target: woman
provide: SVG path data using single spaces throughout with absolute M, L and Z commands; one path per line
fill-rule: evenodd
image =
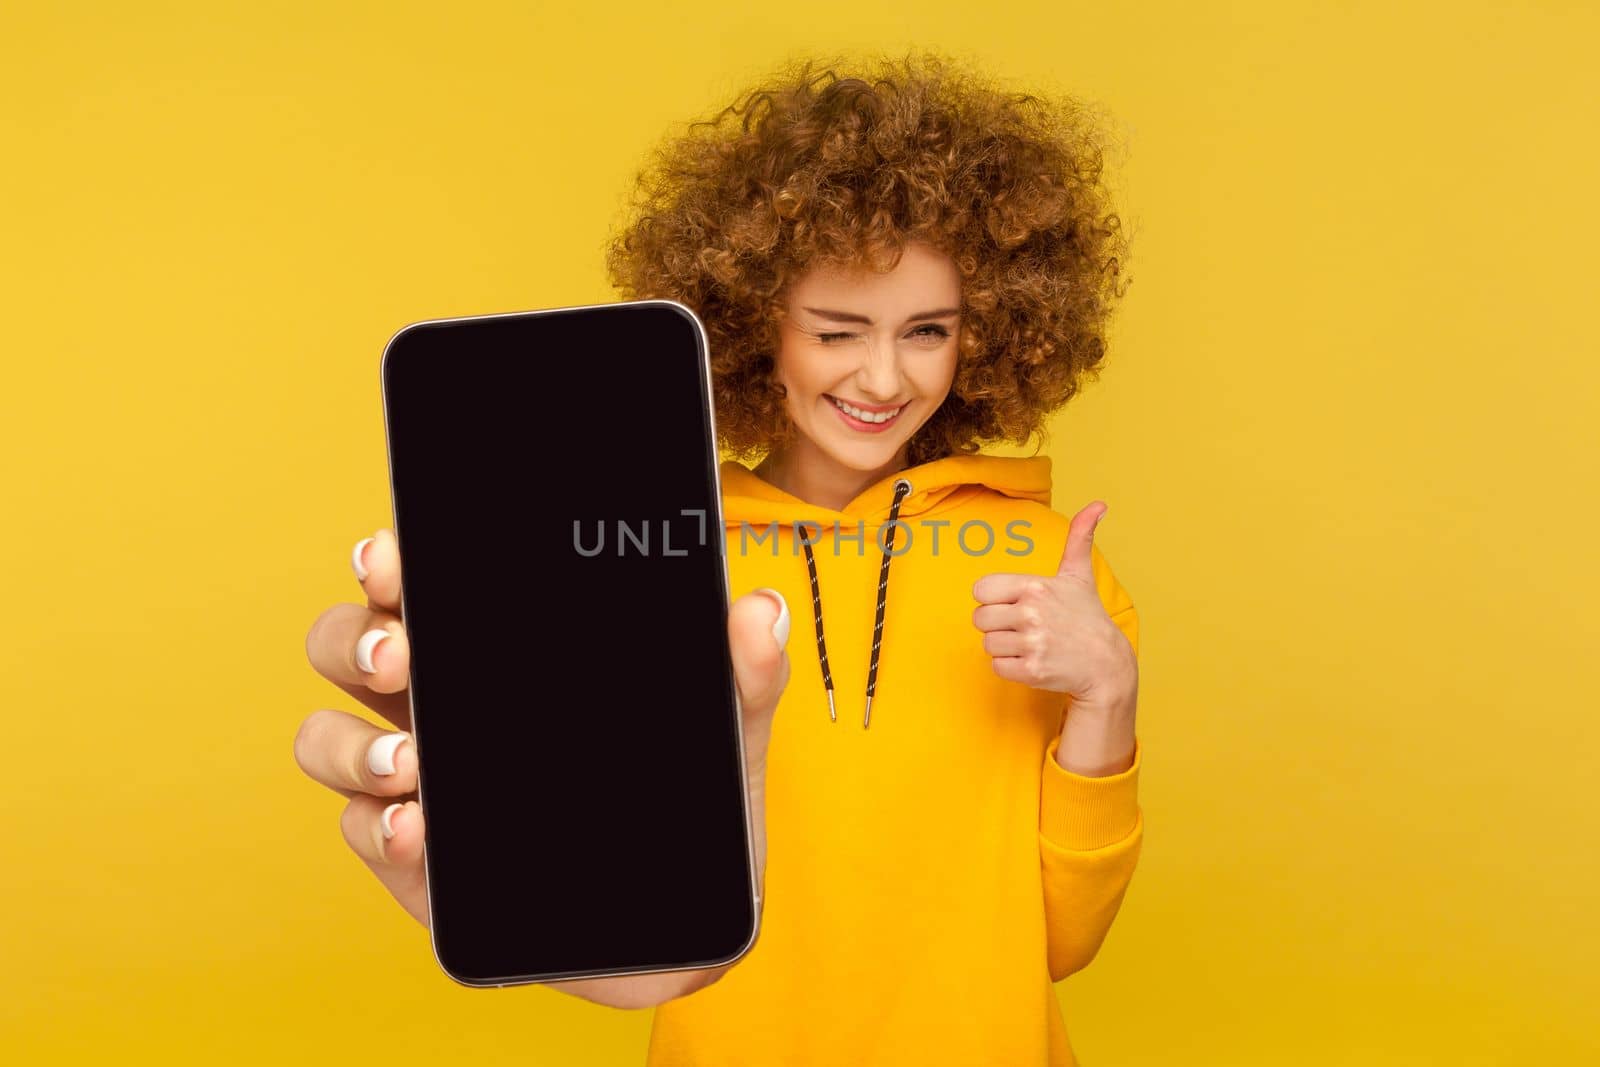
M 550 984 L 604 1004 L 657 1007 L 650 1064 L 1075 1063 L 1051 984 L 1091 962 L 1116 915 L 1138 859 L 1144 826 L 1137 799 L 1137 613 L 1092 538 L 1105 506 L 1094 501 L 1070 520 L 1050 509 L 1050 459 L 982 456 L 982 441 L 1027 442 L 1099 367 L 1124 244 L 1102 187 L 1096 133 L 1074 107 L 1009 93 L 935 58 L 880 64 L 861 79 L 801 66 L 666 144 L 640 178 L 640 199 L 607 259 L 623 296 L 676 298 L 698 311 L 710 335 L 716 419 L 724 447 L 759 464 L 721 464 L 730 580 L 740 596 L 730 614 L 764 884 L 761 936 L 743 960 L 716 970 Z M 401 728 L 387 733 L 345 712 L 319 711 L 302 726 L 295 752 L 310 775 L 349 796 L 344 836 L 418 921 L 427 923 L 413 754 L 405 728 L 406 643 L 397 614 L 400 566 L 391 530 L 359 542 L 352 559 L 369 603 L 330 608 L 312 629 L 307 649 L 318 670 Z

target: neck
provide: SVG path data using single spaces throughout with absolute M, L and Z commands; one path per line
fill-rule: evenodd
M 871 485 L 905 468 L 907 448 L 903 445 L 891 460 L 878 468 L 864 471 L 842 465 L 802 437 L 787 447 L 774 449 L 756 467 L 754 473 L 779 489 L 809 504 L 839 511 Z

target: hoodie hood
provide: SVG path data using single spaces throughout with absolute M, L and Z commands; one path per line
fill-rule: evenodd
M 724 528 L 737 528 L 744 524 L 797 528 L 808 574 L 818 658 L 831 721 L 837 722 L 833 677 L 827 654 L 821 591 L 812 545 L 842 527 L 871 526 L 881 553 L 863 725 L 869 729 L 872 701 L 875 693 L 890 570 L 898 521 L 951 509 L 988 491 L 1049 506 L 1051 485 L 1049 457 L 1005 457 L 971 454 L 946 457 L 908 468 L 879 480 L 838 510 L 808 503 L 770 484 L 736 461 L 724 461 L 720 467 Z
M 809 504 L 768 483 L 741 464 L 731 460 L 720 463 L 725 526 L 737 527 L 740 522 L 792 524 L 798 521 L 816 522 L 830 529 L 835 521 L 885 522 L 894 503 L 895 484 L 904 478 L 912 486 L 900 502 L 898 517 L 921 515 L 956 506 L 963 500 L 986 489 L 1011 497 L 1050 505 L 1051 463 L 1049 456 L 1005 457 L 974 454 L 946 457 L 904 469 L 869 486 L 840 510 Z

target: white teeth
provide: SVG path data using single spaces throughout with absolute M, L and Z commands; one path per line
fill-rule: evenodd
M 875 413 L 864 411 L 835 397 L 830 399 L 842 410 L 853 417 L 868 423 L 883 423 L 895 417 L 902 410 L 904 405 L 891 411 Z

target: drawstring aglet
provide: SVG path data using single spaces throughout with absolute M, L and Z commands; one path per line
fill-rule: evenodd
M 837 720 L 833 689 L 831 687 L 826 690 L 830 716 L 830 721 L 836 722 Z
M 869 728 L 870 718 L 870 713 L 873 696 L 869 695 L 866 697 L 865 712 L 863 723 L 864 729 Z

